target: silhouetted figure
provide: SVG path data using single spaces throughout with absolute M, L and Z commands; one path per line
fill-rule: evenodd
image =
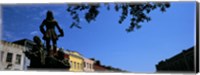
M 40 30 L 44 36 L 43 37 L 43 38 L 46 42 L 46 46 L 48 54 L 49 55 L 51 55 L 50 48 L 51 47 L 50 43 L 52 40 L 53 46 L 53 54 L 57 53 L 56 52 L 56 50 L 57 46 L 56 48 L 56 43 L 58 39 L 58 37 L 63 37 L 64 36 L 64 32 L 63 31 L 59 26 L 56 20 L 55 21 L 53 15 L 52 11 L 48 11 L 46 16 L 46 20 L 45 18 L 40 26 Z M 57 28 L 60 33 L 60 35 L 57 35 L 55 31 L 55 27 L 57 27 Z M 45 31 L 44 27 L 45 25 L 46 29 Z
M 33 50 L 39 51 L 36 53 L 38 53 L 37 56 L 38 54 L 39 63 L 40 65 L 44 65 L 45 63 L 45 53 L 42 41 L 41 40 L 38 36 L 34 36 L 34 38 L 33 39 L 36 44 L 36 45 L 33 46 Z
M 25 54 L 30 60 L 31 62 L 30 63 L 30 67 L 35 68 L 42 68 L 45 64 L 45 53 L 42 42 L 38 36 L 34 36 L 34 38 L 33 39 L 36 44 L 32 46 L 34 47 L 32 49 L 31 51 L 26 51 Z
M 45 40 L 46 44 L 46 49 L 42 42 L 40 38 L 38 36 L 34 36 L 34 38 L 33 39 L 35 44 L 33 44 L 33 48 L 32 46 L 31 50 L 27 51 L 24 52 L 26 56 L 30 59 L 30 65 L 29 69 L 34 68 L 39 69 L 37 68 L 50 69 L 55 69 L 55 68 L 59 69 L 63 69 L 65 70 L 70 68 L 70 64 L 69 64 L 68 60 L 64 59 L 64 52 L 62 50 L 56 51 L 57 50 L 56 43 L 59 37 L 65 36 L 64 35 L 63 30 L 59 27 L 58 23 L 54 20 L 53 15 L 53 14 L 50 10 L 49 12 L 48 10 L 46 20 L 45 18 L 40 26 L 40 30 L 43 34 L 44 35 L 43 38 Z M 57 27 L 57 28 L 60 33 L 59 35 L 56 34 L 55 27 Z M 50 50 L 51 45 L 50 44 L 52 40 L 53 46 L 53 50 Z

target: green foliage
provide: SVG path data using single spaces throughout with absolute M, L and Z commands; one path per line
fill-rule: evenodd
M 164 12 L 167 10 L 165 9 L 170 7 L 170 3 L 166 2 L 160 3 L 155 3 L 147 2 L 145 3 L 116 3 L 114 4 L 114 8 L 116 12 L 120 12 L 118 11 L 121 10 L 121 15 L 118 22 L 120 23 L 118 24 L 122 24 L 123 22 L 127 17 L 129 15 L 131 16 L 130 23 L 129 27 L 125 30 L 128 32 L 134 31 L 135 27 L 136 28 L 138 29 L 142 27 L 141 26 L 139 23 L 147 21 L 148 23 L 151 19 L 148 15 L 150 12 L 156 9 L 160 9 L 162 13 L 163 12 Z M 80 24 L 79 26 L 80 20 L 79 14 L 78 12 L 82 11 L 86 11 L 84 17 L 85 15 L 85 19 L 89 24 L 91 21 L 95 21 L 96 17 L 98 16 L 99 12 L 98 8 L 103 7 L 103 6 L 107 7 L 107 10 L 110 10 L 110 4 L 112 3 L 106 3 L 103 5 L 102 5 L 98 3 L 86 4 L 88 3 L 84 3 L 80 4 L 68 4 L 67 12 L 69 12 L 73 20 L 74 20 L 71 25 L 70 28 L 74 27 L 81 28 Z

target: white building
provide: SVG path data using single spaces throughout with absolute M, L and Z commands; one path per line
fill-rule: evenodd
M 12 43 L 4 41 L 0 41 L 0 70 L 23 70 L 24 64 L 24 60 L 25 56 L 23 52 L 23 51 L 25 48 L 25 47 Z
M 29 51 L 34 47 L 32 46 L 36 44 L 31 40 L 27 39 L 23 39 L 15 41 L 13 43 L 26 47 L 24 49 L 25 51 Z M 28 68 L 30 65 L 30 59 L 28 59 L 25 55 L 24 60 L 24 66 L 23 70 L 28 70 Z

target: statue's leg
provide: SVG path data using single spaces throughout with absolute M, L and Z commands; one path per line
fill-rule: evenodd
M 57 52 L 57 40 L 54 39 L 53 42 L 53 53 L 56 54 Z
M 46 47 L 48 55 L 50 55 L 50 46 L 51 48 L 50 43 L 50 39 L 46 39 Z

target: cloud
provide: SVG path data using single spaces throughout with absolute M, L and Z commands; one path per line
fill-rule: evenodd
M 34 36 L 36 35 L 39 35 L 39 32 L 37 31 L 33 31 L 29 34 Z
M 11 32 L 12 31 L 4 31 L 2 35 L 2 39 L 5 40 L 9 41 L 13 41 L 21 39 L 23 37 L 19 37 L 15 35 L 12 34 L 16 34 Z

